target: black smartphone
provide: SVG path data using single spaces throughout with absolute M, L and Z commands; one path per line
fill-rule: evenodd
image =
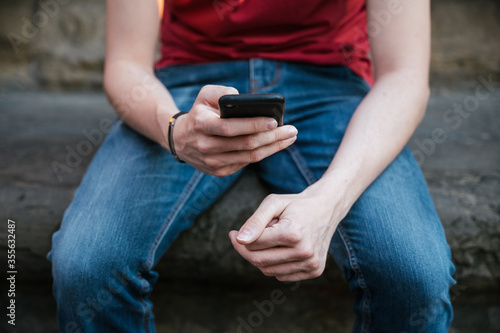
M 284 118 L 284 110 L 285 98 L 279 94 L 235 94 L 221 96 L 218 101 L 221 118 L 238 118 L 261 117 L 271 117 L 277 120 L 278 126 L 282 126 Z

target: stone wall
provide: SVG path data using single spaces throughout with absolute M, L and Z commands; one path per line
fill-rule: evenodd
M 3 0 L 0 4 L 0 86 L 3 90 L 22 89 L 61 91 L 74 90 L 100 90 L 102 82 L 102 69 L 105 50 L 105 1 L 87 0 Z M 497 39 L 500 34 L 500 3 L 495 0 L 434 0 L 432 4 L 432 29 L 433 33 L 431 74 L 434 82 L 456 83 L 473 80 L 478 74 L 491 73 L 500 76 L 500 44 Z M 387 24 L 381 21 L 381 25 Z
M 44 0 L 40 1 L 30 0 L 7 0 L 0 3 L 0 42 L 1 48 L 0 59 L 0 85 L 9 90 L 53 90 L 57 91 L 78 90 L 101 90 L 102 80 L 102 71 L 105 48 L 105 1 L 85 0 Z
M 432 0 L 431 4 L 432 16 L 432 45 L 431 68 L 431 83 L 435 86 L 443 81 L 446 85 L 474 81 L 478 75 L 487 75 L 492 74 L 500 81 L 500 43 L 498 37 L 500 33 L 500 2 L 495 0 Z

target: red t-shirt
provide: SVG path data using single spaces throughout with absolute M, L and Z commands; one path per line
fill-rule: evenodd
M 223 61 L 239 59 L 260 58 L 279 60 L 304 62 L 321 65 L 343 65 L 347 66 L 371 84 L 372 74 L 366 25 L 366 7 L 365 0 L 178 0 L 165 0 L 165 4 L 161 30 L 162 34 L 161 59 L 156 63 L 157 68 L 169 65 Z

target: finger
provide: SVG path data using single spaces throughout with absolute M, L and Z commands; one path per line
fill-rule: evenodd
M 240 242 L 236 239 L 237 235 L 237 231 L 231 231 L 229 235 L 232 244 L 235 249 L 239 254 L 253 265 L 261 269 L 267 267 L 274 266 L 278 266 L 286 263 L 304 261 L 297 253 L 294 248 L 284 247 L 275 247 L 268 249 L 260 251 L 250 251 L 245 245 L 238 243 Z
M 278 223 L 279 220 L 276 218 L 274 218 L 267 224 L 266 229 L 269 228 L 270 228 L 277 223 Z M 231 230 L 229 233 L 229 237 L 232 241 L 234 235 L 234 238 L 236 238 L 236 236 L 238 233 L 239 232 L 235 230 Z M 248 248 L 249 245 L 243 245 L 241 246 L 246 246 Z M 238 243 L 238 245 L 242 245 L 240 244 Z M 254 243 L 250 244 L 251 245 Z
M 206 128 L 206 134 L 227 137 L 232 137 L 253 134 L 268 131 L 277 128 L 277 123 L 274 118 L 266 117 L 253 117 L 251 118 L 226 118 L 210 119 L 210 123 Z
M 291 224 L 288 218 L 282 218 L 279 220 L 275 219 L 269 223 L 262 233 L 256 240 L 249 244 L 246 244 L 245 247 L 250 251 L 259 251 L 276 247 L 294 247 L 300 242 L 301 238 L 297 233 L 297 231 L 292 232 Z
M 236 238 L 240 244 L 249 244 L 256 240 L 262 233 L 268 224 L 275 218 L 279 217 L 288 203 L 288 200 L 283 195 L 269 195 L 261 204 L 251 217 L 250 217 L 240 229 Z
M 209 169 L 203 168 L 203 170 L 200 170 L 208 174 L 218 177 L 225 177 L 231 175 L 244 167 L 248 165 L 248 163 L 244 164 L 232 164 L 221 167 Z
M 265 146 L 256 149 L 251 151 L 233 151 L 213 154 L 209 156 L 205 156 L 204 160 L 205 164 L 209 165 L 215 169 L 231 164 L 242 164 L 247 165 L 252 163 L 256 163 L 273 154 L 277 152 L 286 148 L 294 143 L 297 137 L 294 137 Z
M 246 151 L 234 151 L 225 153 L 221 153 L 225 156 L 219 156 L 221 158 L 229 160 L 233 163 L 256 163 L 271 155 L 288 147 L 295 142 L 297 137 L 296 136 L 282 141 L 275 142 L 271 144 L 257 148 L 257 149 Z
M 275 218 L 267 225 L 267 228 L 271 227 L 277 223 L 278 223 L 279 219 Z
M 210 106 L 213 110 L 218 112 L 218 101 L 220 97 L 224 95 L 235 94 L 239 94 L 238 90 L 233 87 L 224 86 L 220 85 L 205 85 L 199 92 L 194 104 L 201 104 Z
M 276 276 L 276 279 L 283 282 L 288 281 L 301 281 L 315 278 L 319 277 L 322 273 L 323 272 L 297 272 L 292 274 L 280 275 Z
M 282 263 L 277 265 L 272 265 L 259 268 L 264 275 L 269 276 L 274 276 L 276 277 L 281 276 L 285 276 L 300 273 L 307 273 L 311 272 L 307 268 L 307 263 L 303 261 L 295 261 L 291 262 Z
M 325 266 L 323 262 L 315 258 L 310 258 L 306 260 L 300 260 L 286 261 L 273 265 L 262 266 L 260 269 L 262 273 L 268 276 L 283 276 L 300 273 L 307 273 L 313 275 L 319 276 L 323 271 Z
M 267 249 L 275 247 L 290 247 L 296 244 L 290 240 L 290 238 L 284 231 L 280 226 L 274 225 L 274 226 L 266 228 L 262 233 L 260 237 L 253 242 L 245 246 L 250 251 L 258 251 Z
M 271 130 L 249 135 L 243 135 L 234 137 L 212 136 L 208 136 L 204 141 L 200 143 L 201 148 L 212 153 L 217 153 L 235 151 L 247 151 L 256 149 L 279 141 L 282 141 L 293 138 L 297 135 L 297 129 L 293 126 L 287 125 Z

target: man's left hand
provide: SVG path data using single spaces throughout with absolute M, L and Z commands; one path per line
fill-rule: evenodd
M 298 194 L 288 195 L 280 195 L 272 194 L 267 197 L 255 212 L 238 231 L 233 230 L 229 234 L 232 244 L 238 253 L 261 271 L 265 276 L 274 276 L 281 281 L 294 281 L 310 279 L 320 276 L 324 270 L 330 241 L 339 222 L 347 214 L 347 209 L 340 209 L 334 198 L 329 198 L 323 193 L 309 189 Z

